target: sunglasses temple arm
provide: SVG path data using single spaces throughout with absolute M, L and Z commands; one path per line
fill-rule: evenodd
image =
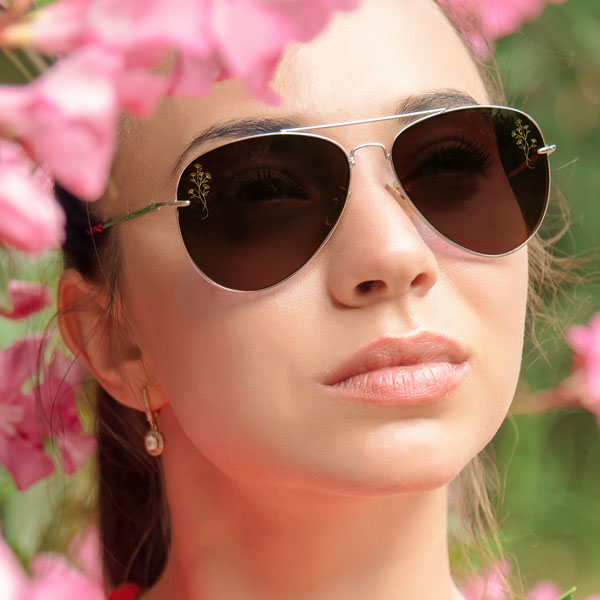
M 190 205 L 190 201 L 175 201 L 173 202 L 166 202 L 154 203 L 143 208 L 128 214 L 123 217 L 104 223 L 100 222 L 95 224 L 90 228 L 85 231 L 89 234 L 96 233 L 101 233 L 105 230 L 125 222 L 142 216 L 146 214 L 165 207 L 185 207 Z

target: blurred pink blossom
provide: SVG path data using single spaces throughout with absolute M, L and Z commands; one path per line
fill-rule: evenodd
M 0 87 L 0 126 L 5 133 L 20 140 L 37 161 L 45 163 L 56 180 L 75 195 L 85 200 L 97 200 L 104 192 L 115 144 L 117 117 L 122 108 L 142 118 L 151 115 L 160 99 L 166 93 L 176 96 L 204 96 L 209 92 L 213 80 L 231 77 L 243 79 L 252 93 L 273 104 L 279 99 L 267 85 L 287 42 L 294 40 L 307 41 L 325 28 L 334 11 L 354 9 L 360 0 L 162 0 L 61 0 L 50 4 L 0 29 L 0 44 L 11 46 L 34 46 L 38 51 L 66 56 L 30 85 Z M 169 57 L 173 58 L 169 72 L 162 75 L 151 71 Z M 31 190 L 23 190 L 22 196 L 31 196 Z
M 63 0 L 51 4 L 38 12 L 29 22 L 16 24 L 5 29 L 0 39 L 10 45 L 32 44 L 40 51 L 48 53 L 67 53 L 83 47 L 98 46 L 116 51 L 123 57 L 125 70 L 137 67 L 155 68 L 173 50 L 176 54 L 175 68 L 170 71 L 168 88 L 173 95 L 207 95 L 213 80 L 234 77 L 244 80 L 251 92 L 263 99 L 274 101 L 276 97 L 266 86 L 288 41 L 308 41 L 318 34 L 328 23 L 334 11 L 354 9 L 360 0 L 169 0 Z
M 29 562 L 32 575 L 32 580 L 29 584 L 26 595 L 22 595 L 19 600 L 104 600 L 105 596 L 103 588 L 98 582 L 90 579 L 83 574 L 71 567 L 64 556 L 58 554 L 44 553 L 36 556 Z
M 103 573 L 101 557 L 101 545 L 99 535 L 97 529 L 92 526 L 87 529 L 73 539 L 69 547 L 69 554 L 72 558 L 73 563 L 81 573 L 85 574 L 89 579 L 103 585 Z
M 77 412 L 75 395 L 82 383 L 84 372 L 79 363 L 55 351 L 49 364 L 44 367 L 43 381 L 39 386 L 42 407 L 47 420 L 48 428 L 41 433 L 46 438 L 51 435 L 61 455 L 64 469 L 67 474 L 72 474 L 81 466 L 95 447 L 95 436 L 85 434 Z
M 467 33 L 476 50 L 480 54 L 485 55 L 488 50 L 488 42 L 492 42 L 502 37 L 519 31 L 524 23 L 536 20 L 541 14 L 548 3 L 561 4 L 567 0 L 441 0 L 459 17 L 459 21 L 464 20 L 475 23 L 475 28 L 471 28 Z
M 27 410 L 34 399 L 21 394 L 21 388 L 32 377 L 37 365 L 37 359 L 41 343 L 41 335 L 20 340 L 0 353 L 0 461 L 11 473 L 19 489 L 24 489 L 53 472 L 54 466 L 44 451 L 41 439 L 26 436 L 21 431 Z
M 1 39 L 8 43 L 29 43 L 42 52 L 53 54 L 64 54 L 85 46 L 98 45 L 117 50 L 124 55 L 130 64 L 152 66 L 164 59 L 166 52 L 175 49 L 206 56 L 210 53 L 212 41 L 207 25 L 213 0 L 105 0 L 60 0 L 52 3 L 37 12 L 29 23 L 20 23 L 6 29 Z
M 561 4 L 567 0 L 466 0 L 465 4 L 478 8 L 484 33 L 492 40 L 498 39 L 509 34 L 519 31 L 524 23 L 536 20 L 541 14 L 548 3 Z
M 466 600 L 505 600 L 507 596 L 502 580 L 510 573 L 510 565 L 504 561 L 500 561 L 486 574 L 478 576 L 465 587 L 461 591 Z M 526 593 L 527 600 L 557 600 L 564 594 L 557 584 L 549 580 L 543 580 L 538 583 Z M 600 595 L 592 595 L 582 600 L 600 600 Z
M 51 290 L 45 285 L 37 282 L 14 280 L 8 281 L 8 291 L 12 301 L 12 309 L 9 311 L 5 311 L 0 307 L 0 316 L 11 319 L 19 319 L 27 317 L 37 312 L 50 305 L 52 301 Z
M 585 408 L 595 413 L 600 423 L 600 311 L 590 319 L 588 326 L 578 325 L 572 326 L 567 332 L 567 341 L 576 354 L 576 359 L 575 363 L 582 373 L 587 394 Z
M 97 581 L 88 577 L 70 566 L 65 557 L 57 554 L 46 553 L 35 556 L 30 562 L 31 577 L 29 577 L 12 551 L 5 541 L 0 536 L 0 581 L 2 585 L 2 600 L 104 600 L 105 596 L 101 584 Z
M 562 595 L 564 593 L 558 585 L 552 581 L 548 580 L 543 580 L 538 583 L 532 588 L 529 591 L 527 595 L 527 600 L 558 600 Z M 600 595 L 594 594 L 581 600 L 600 600 Z
M 84 433 L 76 411 L 75 393 L 82 376 L 81 368 L 77 364 L 55 352 L 49 365 L 45 366 L 42 383 L 26 392 L 21 389 L 33 376 L 37 369 L 42 337 L 38 335 L 20 340 L 0 353 L 0 461 L 11 473 L 19 490 L 25 489 L 54 471 L 54 466 L 44 449 L 44 444 L 50 437 L 54 440 L 67 473 L 73 473 L 84 461 L 95 446 L 95 438 Z M 42 414 L 38 405 L 38 394 L 41 401 Z
M 472 580 L 465 588 L 461 590 L 466 600 L 481 600 L 484 598 L 487 600 L 505 600 L 506 596 L 506 592 L 503 583 L 503 578 L 510 572 L 510 565 L 503 561 L 497 563 L 487 574 L 481 575 Z
M 28 579 L 26 574 L 18 559 L 0 535 L 0 588 L 2 591 L 2 596 L 3 600 L 21 600 L 23 597 L 23 592 L 28 584 Z
M 38 160 L 46 165 L 55 179 L 75 194 L 89 200 L 95 200 L 103 193 L 115 144 L 119 100 L 112 80 L 118 73 L 118 58 L 91 48 L 58 62 L 42 76 L 26 86 L 0 86 L 0 125 L 20 139 Z
M 35 168 L 19 144 L 0 140 L 0 245 L 7 245 L 26 252 L 35 253 L 58 246 L 63 242 L 65 217 L 53 195 L 49 179 L 43 171 Z
M 538 583 L 530 589 L 527 595 L 527 600 L 557 600 L 561 594 L 561 589 L 553 581 L 545 580 Z

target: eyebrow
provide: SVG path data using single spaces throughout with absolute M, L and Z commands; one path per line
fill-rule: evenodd
M 289 129 L 302 126 L 300 121 L 293 118 L 248 118 L 222 122 L 209 127 L 196 136 L 186 147 L 175 164 L 170 175 L 174 176 L 180 169 L 184 159 L 190 151 L 199 147 L 212 140 L 227 138 L 241 138 L 250 136 L 276 132 L 285 129 Z M 450 89 L 444 89 L 407 96 L 400 101 L 395 107 L 392 115 L 416 112 L 436 108 L 448 108 L 460 106 L 478 104 L 472 96 L 458 90 Z

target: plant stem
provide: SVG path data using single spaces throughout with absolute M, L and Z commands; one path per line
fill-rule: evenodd
M 23 51 L 33 66 L 35 67 L 39 75 L 43 73 L 47 70 L 48 66 L 39 53 L 31 48 L 24 48 Z
M 27 81 L 31 81 L 34 79 L 34 75 L 33 75 L 14 51 L 8 48 L 2 48 L 2 52 L 4 53 L 8 60 Z

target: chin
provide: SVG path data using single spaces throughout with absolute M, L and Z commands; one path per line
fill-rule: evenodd
M 371 449 L 368 455 L 356 456 L 337 464 L 330 462 L 314 473 L 311 484 L 335 493 L 354 496 L 379 497 L 394 495 L 429 492 L 446 486 L 452 482 L 467 465 L 476 453 L 465 452 L 465 448 L 459 448 L 439 444 L 435 446 L 422 445 L 413 449 L 403 448 L 401 452 L 388 447 L 377 454 Z

